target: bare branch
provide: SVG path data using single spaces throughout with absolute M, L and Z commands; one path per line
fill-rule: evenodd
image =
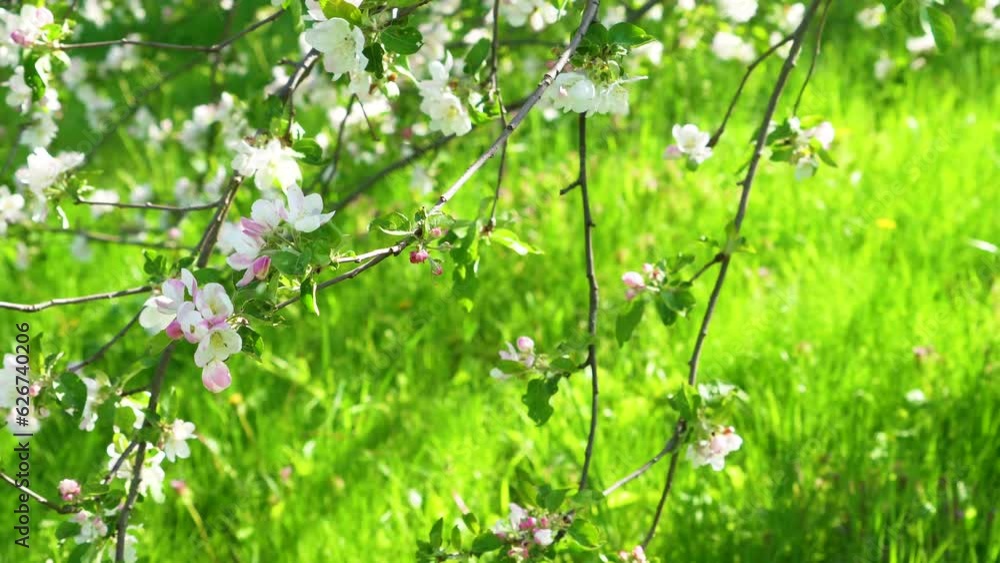
M 598 308 L 599 304 L 599 290 L 597 282 L 593 245 L 593 230 L 596 226 L 593 219 L 589 197 L 586 158 L 587 160 L 586 114 L 580 114 L 578 120 L 579 152 L 579 174 L 577 182 L 580 188 L 582 206 L 584 242 L 586 263 L 586 275 L 589 287 L 588 333 L 590 337 L 587 358 L 585 364 L 591 368 L 592 378 L 591 417 L 584 460 L 578 489 L 582 491 L 586 488 L 589 469 L 592 459 L 598 421 L 599 399 L 599 384 L 596 348 Z
M 130 239 L 123 235 L 113 235 L 77 229 L 64 229 L 42 228 L 37 230 L 48 233 L 78 236 L 90 241 L 108 244 L 116 244 L 166 250 L 189 250 L 189 249 L 171 242 L 167 242 L 145 241 L 137 239 Z
M 175 212 L 187 212 L 214 209 L 221 203 L 221 199 L 210 203 L 185 206 L 179 206 L 149 203 L 129 203 L 109 202 L 93 201 L 81 199 L 76 199 L 75 203 L 83 205 L 100 206 L 104 206 L 125 209 L 136 209 Z
M 794 32 L 790 51 L 779 73 L 759 127 L 753 152 L 746 175 L 741 182 L 742 192 L 738 210 L 734 219 L 735 236 L 739 234 L 746 213 L 750 192 L 762 155 L 768 132 L 768 125 L 773 117 L 789 76 L 794 68 L 796 58 L 799 52 L 809 26 L 819 5 L 824 0 L 813 0 L 807 9 L 799 25 Z M 719 273 L 709 299 L 689 364 L 688 385 L 696 385 L 700 358 L 704 344 L 731 260 L 731 254 L 723 254 Z M 655 516 L 642 544 L 645 548 L 654 536 L 662 514 L 663 505 L 671 488 L 675 473 L 679 452 L 674 454 Z M 682 418 L 678 424 L 686 424 Z
M 682 424 L 678 424 L 673 435 L 668 439 L 663 448 L 648 461 L 640 467 L 627 475 L 610 486 L 603 491 L 603 496 L 607 496 L 632 481 L 642 476 L 665 456 L 677 450 L 686 425 Z
M 35 304 L 21 304 L 6 302 L 0 302 L 0 309 L 7 309 L 14 310 L 26 313 L 32 313 L 56 306 L 72 305 L 94 301 L 115 299 L 115 298 L 145 293 L 151 292 L 151 286 L 142 286 L 136 288 L 69 298 L 57 298 Z
M 70 365 L 67 370 L 74 373 L 91 364 L 100 359 L 107 351 L 112 346 L 118 341 L 138 322 L 143 309 L 141 308 L 128 323 L 120 330 L 106 343 L 91 356 L 75 364 Z
M 252 32 L 276 20 L 285 12 L 284 8 L 279 10 L 266 18 L 255 23 L 227 39 L 217 44 L 208 46 L 177 44 L 154 41 L 133 40 L 125 38 L 116 40 L 61 44 L 57 43 L 53 46 L 60 50 L 66 50 L 107 47 L 118 45 L 122 46 L 128 45 L 169 50 L 214 53 L 219 52 L 238 40 Z
M 827 18 L 832 2 L 832 0 L 827 0 L 820 19 L 815 40 L 813 55 L 805 78 L 802 84 L 793 107 L 792 115 L 797 115 L 800 104 L 807 87 L 813 75 L 820 53 L 823 34 Z

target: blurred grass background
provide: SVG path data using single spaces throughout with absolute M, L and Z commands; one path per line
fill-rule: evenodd
M 659 531 L 648 552 L 664 561 L 987 563 L 1000 559 L 997 350 L 1000 319 L 999 258 L 969 241 L 1000 243 L 996 51 L 988 46 L 966 45 L 893 82 L 876 83 L 870 70 L 880 47 L 901 51 L 901 41 L 861 34 L 852 18 L 858 3 L 836 2 L 818 69 L 803 102 L 803 113 L 826 116 L 837 128 L 836 169 L 825 167 L 810 181 L 795 182 L 789 167 L 766 163 L 755 186 L 744 231 L 757 252 L 737 256 L 707 343 L 701 380 L 735 382 L 751 399 L 733 423 L 746 441 L 720 474 L 682 464 Z M 545 254 L 521 257 L 495 246 L 484 253 L 475 308 L 467 314 L 451 295 L 450 281 L 398 258 L 321 295 L 319 319 L 298 306 L 288 311 L 284 325 L 265 331 L 262 363 L 241 356 L 232 362 L 234 385 L 223 395 L 206 394 L 188 355 L 179 353 L 167 378 L 166 417 L 193 420 L 202 441 L 187 460 L 166 466 L 168 479 L 183 479 L 192 493 L 190 506 L 169 489 L 166 504 L 139 503 L 135 520 L 146 528 L 139 552 L 150 561 L 407 561 L 435 519 L 458 520 L 461 503 L 491 521 L 504 515 L 524 473 L 559 487 L 575 484 L 585 444 L 590 385 L 582 373 L 561 386 L 552 421 L 536 429 L 519 401 L 524 385 L 488 378 L 503 342 L 530 334 L 541 349 L 585 331 L 586 285 L 578 194 L 557 195 L 575 176 L 575 118 L 546 122 L 535 114 L 513 138 L 500 216 Z M 710 258 L 698 235 L 720 236 L 738 201 L 736 179 L 780 61 L 770 61 L 754 76 L 716 154 L 694 175 L 661 158 L 674 122 L 716 125 L 743 71 L 737 63 L 720 63 L 707 53 L 667 50 L 665 64 L 634 90 L 628 119 L 593 118 L 589 124 L 591 189 L 597 224 L 595 244 L 602 301 L 599 323 L 603 405 L 591 479 L 605 487 L 659 451 L 675 420 L 664 399 L 681 382 L 710 282 L 698 283 L 696 318 L 666 330 L 650 317 L 622 350 L 614 343 L 614 315 L 624 301 L 620 273 L 683 250 Z M 95 245 L 89 263 L 70 258 L 69 237 L 49 236 L 27 272 L 14 269 L 12 240 L 3 241 L 2 299 L 28 302 L 139 285 L 143 279 L 140 249 Z M 79 359 L 94 350 L 130 319 L 142 301 L 139 297 L 25 315 L 0 312 L 0 338 L 13 341 L 13 323 L 29 320 L 49 348 Z M 46 421 L 33 446 L 32 488 L 51 497 L 59 480 L 105 468 L 110 420 L 88 435 L 57 414 Z M 191 174 L 189 161 L 176 147 L 159 154 L 116 137 L 92 165 L 112 187 L 124 175 L 152 178 L 160 200 L 169 200 L 176 177 Z M 667 467 L 664 463 L 607 500 L 596 519 L 613 545 L 625 548 L 639 542 L 651 519 Z M 248 77 L 227 75 L 225 90 L 256 101 L 278 57 L 296 55 L 288 21 L 246 38 Z M 373 214 L 393 208 L 409 213 L 432 197 L 413 192 L 406 172 L 392 176 L 333 220 L 345 233 L 364 233 Z M 207 67 L 202 66 L 149 102 L 180 121 L 194 104 L 208 102 Z M 438 188 L 445 186 L 488 144 L 493 131 L 475 133 L 437 157 Z M 43 508 L 36 507 L 30 556 L 3 541 L 0 556 L 4 561 L 60 561 L 52 523 L 38 524 Z M 145 354 L 146 339 L 137 329 L 88 373 L 120 374 Z M 448 208 L 459 217 L 473 217 L 493 189 L 495 162 L 482 171 Z M 208 15 L 171 29 L 170 40 L 197 42 L 220 35 L 222 20 Z M 340 194 L 377 167 L 346 159 Z M 65 125 L 55 146 L 74 149 L 87 129 Z M 799 69 L 777 114 L 785 116 L 804 74 Z M 205 219 L 190 217 L 183 230 L 193 240 Z M 318 111 L 302 116 L 311 134 L 323 119 Z M 360 251 L 380 244 L 361 235 L 353 243 Z M 128 95 L 131 77 L 108 77 Z M 927 397 L 920 405 L 904 398 L 916 388 Z M 237 207 L 248 210 L 253 193 L 244 189 Z M 185 57 L 156 55 L 171 67 Z M 508 91 L 527 91 L 528 85 L 513 81 Z M 252 20 L 248 2 L 237 20 Z M 4 434 L 0 452 L 14 446 Z

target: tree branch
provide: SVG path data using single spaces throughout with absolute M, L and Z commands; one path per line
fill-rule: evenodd
M 26 313 L 32 313 L 56 306 L 72 305 L 94 301 L 111 299 L 150 292 L 153 289 L 149 286 L 142 286 L 140 287 L 104 293 L 68 298 L 57 298 L 35 304 L 22 304 L 6 302 L 0 302 L 0 309 L 7 309 L 14 310 Z
M 746 212 L 753 181 L 762 156 L 768 132 L 768 127 L 773 117 L 789 76 L 794 68 L 796 59 L 808 29 L 821 0 L 812 0 L 798 27 L 794 32 L 790 51 L 780 71 L 759 127 L 752 157 L 745 177 L 740 183 L 742 187 L 741 199 L 734 221 L 734 236 L 739 234 Z M 700 358 L 704 344 L 731 260 L 731 254 L 723 254 L 719 273 L 709 299 L 689 364 L 688 385 L 696 385 Z M 642 543 L 644 547 L 652 540 L 662 515 L 663 506 L 673 482 L 679 452 L 675 452 L 672 459 L 659 504 L 652 523 Z M 687 424 L 682 419 L 678 424 Z
M 593 247 L 593 230 L 595 226 L 590 205 L 588 186 L 586 158 L 587 159 L 586 114 L 580 114 L 578 118 L 578 137 L 579 175 L 576 182 L 580 188 L 581 194 L 582 215 L 584 222 L 584 241 L 586 265 L 586 275 L 589 287 L 588 333 L 591 341 L 588 346 L 588 354 L 585 365 L 591 367 L 592 379 L 591 415 L 584 460 L 578 487 L 581 491 L 586 488 L 589 470 L 591 464 L 597 428 L 599 404 L 599 382 L 596 349 L 598 307 L 599 303 L 599 290 L 596 277 L 596 271 Z
M 76 506 L 68 505 L 60 505 L 48 500 L 41 495 L 26 487 L 19 486 L 16 480 L 4 473 L 0 471 L 0 479 L 7 483 L 11 486 L 32 498 L 42 505 L 61 514 L 67 514 L 79 512 L 80 508 Z
M 280 9 L 271 15 L 255 23 L 227 39 L 217 44 L 205 46 L 168 43 L 155 41 L 132 40 L 126 38 L 115 40 L 61 44 L 57 43 L 53 46 L 60 50 L 68 50 L 105 47 L 118 45 L 122 46 L 126 45 L 171 50 L 212 53 L 219 52 L 238 40 L 252 32 L 276 20 L 285 13 L 285 9 Z
M 222 200 L 217 200 L 210 203 L 185 206 L 179 206 L 148 203 L 130 203 L 108 202 L 93 201 L 81 199 L 76 199 L 75 204 L 98 206 L 104 206 L 125 209 L 136 209 L 175 212 L 188 212 L 212 209 L 218 207 Z
M 98 360 L 118 341 L 139 321 L 143 308 L 141 308 L 128 323 L 120 330 L 106 343 L 91 356 L 75 364 L 70 365 L 66 370 L 75 373 Z

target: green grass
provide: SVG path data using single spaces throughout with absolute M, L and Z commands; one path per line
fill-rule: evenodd
M 745 389 L 751 401 L 731 422 L 746 441 L 720 474 L 682 462 L 651 553 L 663 561 L 988 563 L 1000 558 L 997 357 L 1000 316 L 999 257 L 969 245 L 970 238 L 1000 243 L 997 117 L 1000 91 L 977 74 L 994 62 L 994 53 L 954 55 L 890 88 L 870 83 L 870 58 L 829 46 L 804 102 L 804 112 L 824 115 L 837 127 L 837 169 L 824 167 L 813 180 L 798 183 L 785 165 L 765 164 L 754 189 L 744 231 L 757 252 L 736 257 L 707 340 L 700 380 L 733 382 Z M 523 383 L 494 381 L 487 375 L 503 342 L 528 333 L 542 349 L 585 331 L 586 301 L 579 194 L 557 195 L 575 174 L 575 124 L 568 116 L 551 125 L 534 116 L 514 138 L 501 209 L 504 220 L 545 254 L 521 258 L 497 247 L 484 253 L 475 308 L 467 314 L 451 296 L 449 281 L 397 258 L 322 295 L 319 319 L 300 306 L 288 311 L 286 324 L 265 331 L 264 361 L 235 360 L 233 388 L 219 396 L 204 392 L 188 353 L 179 354 L 167 377 L 166 416 L 195 421 L 202 440 L 188 460 L 166 466 L 168 479 L 185 479 L 192 492 L 190 509 L 170 490 L 165 505 L 139 502 L 135 520 L 146 528 L 139 552 L 158 561 L 283 561 L 406 562 L 437 518 L 460 519 L 456 498 L 492 523 L 524 487 L 523 475 L 558 486 L 573 486 L 578 476 L 586 436 L 590 383 L 582 373 L 562 384 L 550 423 L 535 428 L 520 402 Z M 675 417 L 664 400 L 681 382 L 713 275 L 698 282 L 696 317 L 667 330 L 648 317 L 624 349 L 614 343 L 614 315 L 624 301 L 620 273 L 683 250 L 710 257 L 698 235 L 720 236 L 739 199 L 735 176 L 769 91 L 768 78 L 756 77 L 715 156 L 694 175 L 660 158 L 673 122 L 717 123 L 738 78 L 736 67 L 699 66 L 690 59 L 638 88 L 628 120 L 593 119 L 589 164 L 596 221 L 595 244 L 602 301 L 600 313 L 601 416 L 591 480 L 604 487 L 647 460 L 669 435 Z M 0 264 L 4 299 L 28 302 L 140 284 L 141 256 L 137 249 L 94 246 L 94 260 L 82 265 L 67 257 L 68 239 L 53 237 L 27 273 Z M 55 415 L 33 443 L 33 488 L 51 497 L 59 479 L 104 469 L 109 420 L 89 435 Z M 54 310 L 26 318 L 55 347 L 74 359 L 99 346 L 133 314 L 141 298 Z M 614 547 L 633 547 L 649 526 L 666 470 L 666 462 L 609 498 L 595 519 Z M 345 232 L 363 232 L 375 209 L 411 210 L 429 197 L 410 193 L 404 172 L 334 219 Z M 183 165 L 176 154 L 142 164 L 143 154 L 108 151 L 99 166 L 113 171 L 118 157 L 149 168 L 164 194 Z M 2 542 L 0 560 L 59 561 L 52 524 L 41 525 L 38 507 L 30 557 Z M 464 189 L 451 212 L 469 218 L 492 192 L 493 164 Z M 439 159 L 442 183 L 456 177 L 489 139 L 481 133 Z M 114 376 L 144 353 L 145 339 L 136 331 L 96 368 Z M 10 342 L 14 323 L 27 317 L 3 311 L 0 334 Z M 786 112 L 802 78 L 799 72 L 778 113 Z M 918 387 L 928 402 L 913 406 L 903 396 Z M 931 358 L 915 359 L 915 346 L 933 346 Z M 360 237 L 356 248 L 374 248 L 380 241 Z M 278 474 L 286 465 L 294 469 L 287 483 Z M 8 452 L 13 441 L 0 437 L 0 452 Z

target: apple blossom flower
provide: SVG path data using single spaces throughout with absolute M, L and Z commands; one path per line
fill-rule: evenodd
M 16 172 L 16 178 L 20 184 L 26 187 L 39 197 L 44 200 L 43 190 L 47 189 L 57 182 L 62 175 L 81 165 L 84 160 L 84 154 L 76 152 L 61 153 L 57 156 L 53 156 L 44 148 L 38 147 L 27 157 L 27 166 L 20 169 Z
M 597 87 L 585 74 L 573 71 L 560 73 L 545 94 L 554 107 L 565 112 L 587 113 L 593 108 L 597 94 Z
M 165 456 L 163 452 L 159 452 L 152 456 L 147 456 L 140 471 L 140 481 L 138 487 L 138 493 L 145 497 L 149 496 L 158 504 L 164 501 L 163 485 L 165 478 L 165 473 L 161 466 L 163 460 Z M 151 448 L 151 445 L 147 445 L 147 449 Z
M 139 318 L 140 325 L 152 334 L 156 334 L 170 326 L 177 318 L 185 297 L 185 283 L 180 279 L 168 279 L 161 284 L 160 294 L 149 298 L 145 303 Z M 193 275 L 191 279 L 193 283 Z
M 528 23 L 533 31 L 541 31 L 547 25 L 551 25 L 557 21 L 560 14 L 556 7 L 545 0 L 504 0 L 499 4 L 500 20 L 514 27 L 521 27 Z
M 297 231 L 306 233 L 313 232 L 332 218 L 335 212 L 322 213 L 323 204 L 321 194 L 315 193 L 305 196 L 299 187 L 293 185 L 286 190 L 286 195 L 288 202 L 287 221 Z
M 621 551 L 617 554 L 623 563 L 648 563 L 648 561 L 643 548 L 641 545 L 636 545 L 631 552 L 625 551 Z
M 194 438 L 195 425 L 193 423 L 177 419 L 170 426 L 167 431 L 163 451 L 167 459 L 173 462 L 178 458 L 185 459 L 190 456 L 190 449 L 186 442 L 188 440 Z
M 756 0 L 717 0 L 716 4 L 721 15 L 725 18 L 734 23 L 744 23 L 750 20 L 756 13 L 758 8 L 758 4 Z
M 232 168 L 240 175 L 246 177 L 252 176 L 257 187 L 262 190 L 277 188 L 286 189 L 302 180 L 301 171 L 296 159 L 300 155 L 290 148 L 283 146 L 280 140 L 272 138 L 262 147 L 255 147 L 243 140 L 236 147 L 237 153 L 232 162 Z
M 14 224 L 23 221 L 24 217 L 22 211 L 24 207 L 25 203 L 24 197 L 18 193 L 12 193 L 7 186 L 0 186 L 0 235 L 5 235 L 8 228 L 8 224 Z
M 907 39 L 905 44 L 908 51 L 913 54 L 921 54 L 933 51 L 936 47 L 936 43 L 933 34 L 928 32 L 921 36 L 908 38 Z
M 72 517 L 72 521 L 80 525 L 80 532 L 73 538 L 77 545 L 94 542 L 94 541 L 107 535 L 108 529 L 106 525 L 100 517 L 85 510 L 81 510 Z
M 534 530 L 533 535 L 534 541 L 539 545 L 545 547 L 550 545 L 553 543 L 554 539 L 553 531 L 551 529 L 539 528 Z
M 697 467 L 709 465 L 716 471 L 721 471 L 725 465 L 725 457 L 730 453 L 740 449 L 743 441 L 741 437 L 736 434 L 732 426 L 727 427 L 720 427 L 710 435 L 709 439 L 701 439 L 695 444 L 689 445 L 687 452 L 688 459 Z
M 195 365 L 203 368 L 213 362 L 224 362 L 231 356 L 239 352 L 242 347 L 242 340 L 237 331 L 227 325 L 213 327 L 207 334 L 202 337 L 194 354 Z
M 76 481 L 71 479 L 64 479 L 59 482 L 58 489 L 60 496 L 65 502 L 71 502 L 80 496 L 81 492 L 80 484 Z
M 517 362 L 521 363 L 527 368 L 533 367 L 536 360 L 536 356 L 534 352 L 534 342 L 530 337 L 522 336 L 517 339 L 517 347 L 508 342 L 506 345 L 508 349 L 499 351 L 499 355 L 502 360 Z
M 927 398 L 925 394 L 920 388 L 909 390 L 905 395 L 905 398 L 908 403 L 915 405 L 920 405 L 926 402 Z
M 751 62 L 755 56 L 753 45 L 736 35 L 726 31 L 718 31 L 712 39 L 711 50 L 719 59 L 726 60 L 736 60 L 745 63 Z
M 856 19 L 863 29 L 873 29 L 881 25 L 884 21 L 886 13 L 885 7 L 882 3 L 877 3 L 858 12 Z
M 364 70 L 368 63 L 368 59 L 363 53 L 365 38 L 363 32 L 346 20 L 341 18 L 332 18 L 318 23 L 304 33 L 304 40 L 309 46 L 324 54 L 323 61 L 325 70 L 334 75 L 334 80 L 338 79 L 342 74 Z
M 203 367 L 202 381 L 205 387 L 211 392 L 218 393 L 228 388 L 231 384 L 232 380 L 230 371 L 225 363 L 217 360 L 208 363 Z
M 43 28 L 48 25 L 54 23 L 54 17 L 51 11 L 44 6 L 24 5 L 21 9 L 20 15 L 14 21 L 14 29 L 10 32 L 10 36 L 13 41 L 23 47 L 31 47 L 44 36 Z
M 712 136 L 707 132 L 701 131 L 695 124 L 687 124 L 683 125 L 675 124 L 671 130 L 676 144 L 667 147 L 664 157 L 670 159 L 677 159 L 685 157 L 694 165 L 700 165 L 712 155 L 712 149 L 709 145 Z

